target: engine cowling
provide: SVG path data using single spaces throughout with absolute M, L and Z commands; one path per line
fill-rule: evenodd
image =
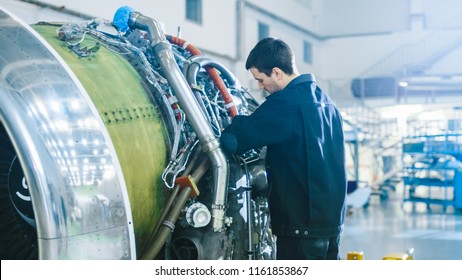
M 57 37 L 57 26 L 41 25 L 27 26 L 2 10 L 1 14 L 2 26 L 1 78 L 2 144 L 2 162 L 5 178 L 1 186 L 17 184 L 9 187 L 9 197 L 18 198 L 19 191 L 25 192 L 21 201 L 35 204 L 35 216 L 29 211 L 29 219 L 36 221 L 30 226 L 35 228 L 40 249 L 40 258 L 136 258 L 135 232 L 138 248 L 142 248 L 158 221 L 166 196 L 160 177 L 166 164 L 168 139 L 166 129 L 158 107 L 151 98 L 141 77 L 123 56 L 104 48 L 99 48 L 100 41 L 87 37 L 75 51 Z M 26 177 L 28 189 L 16 185 Z M 92 49 L 87 56 L 78 55 L 77 51 Z M 17 203 L 8 203 L 14 208 L 18 208 Z M 8 148 L 3 144 L 11 142 Z M 4 200 L 9 200 L 5 193 Z
M 204 56 L 192 45 L 179 38 L 164 35 L 155 21 L 127 7 L 122 7 L 116 13 L 114 23 L 95 19 L 81 24 L 38 23 L 29 27 L 7 11 L 0 10 L 0 41 L 2 45 L 0 56 L 0 199 L 1 259 L 149 259 L 156 258 L 179 259 L 274 259 L 274 240 L 270 230 L 266 194 L 266 176 L 260 151 L 250 151 L 241 156 L 225 155 L 219 146 L 220 133 L 236 114 L 246 114 L 258 105 L 239 84 L 235 78 L 223 65 Z

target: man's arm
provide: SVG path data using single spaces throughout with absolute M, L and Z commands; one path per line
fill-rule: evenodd
M 232 124 L 223 131 L 221 138 L 221 143 L 224 150 L 234 154 L 240 154 L 254 148 L 258 148 L 281 142 L 288 138 L 292 131 L 292 123 L 291 121 L 292 115 L 296 113 L 288 106 L 282 106 L 271 108 L 263 105 L 255 111 L 251 116 L 236 116 L 233 120 Z

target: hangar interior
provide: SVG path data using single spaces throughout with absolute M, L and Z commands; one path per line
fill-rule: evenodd
M 62 200 L 44 199 L 43 205 L 34 201 L 39 195 L 54 197 L 55 193 L 43 186 L 33 194 L 34 206 L 20 204 L 30 196 L 18 196 L 12 204 L 19 215 L 11 216 L 3 206 L 2 242 L 15 245 L 1 248 L 2 259 L 21 258 L 65 259 L 70 258 L 154 258 L 164 249 L 149 245 L 159 238 L 176 249 L 175 258 L 231 258 L 228 252 L 216 252 L 214 245 L 204 246 L 203 239 L 213 244 L 245 238 L 226 233 L 209 235 L 186 229 L 172 239 L 157 222 L 165 217 L 162 211 L 172 203 L 162 190 L 140 188 L 156 181 L 157 177 L 179 176 L 181 170 L 173 164 L 165 167 L 169 154 L 143 159 L 143 152 L 179 150 L 177 158 L 198 182 L 202 179 L 212 189 L 210 197 L 186 202 L 184 225 L 193 229 L 209 219 L 216 233 L 226 226 L 249 236 L 258 232 L 260 253 L 250 256 L 251 244 L 234 244 L 248 254 L 233 257 L 271 259 L 273 240 L 268 228 L 265 201 L 245 199 L 246 189 L 235 189 L 237 205 L 256 210 L 239 222 L 228 219 L 220 206 L 208 211 L 203 204 L 221 205 L 225 195 L 219 187 L 222 173 L 202 162 L 186 164 L 206 137 L 219 137 L 218 127 L 228 119 L 221 114 L 229 109 L 228 103 L 211 113 L 211 128 L 202 130 L 201 117 L 193 118 L 195 108 L 184 108 L 189 122 L 185 129 L 202 133 L 188 133 L 182 140 L 176 120 L 162 120 L 164 112 L 149 104 L 144 93 L 145 89 L 169 93 L 165 85 L 177 79 L 174 75 L 153 71 L 159 66 L 177 72 L 159 54 L 156 59 L 141 54 L 138 68 L 129 73 L 125 60 L 113 56 L 107 45 L 121 47 L 136 55 L 148 45 L 129 45 L 127 41 L 117 41 L 113 32 L 92 27 L 112 21 L 118 8 L 127 5 L 154 20 L 155 32 L 165 33 L 183 72 L 200 86 L 192 92 L 204 99 L 205 106 L 215 106 L 209 81 L 200 69 L 191 67 L 185 50 L 200 57 L 190 64 L 219 69 L 231 93 L 256 102 L 240 106 L 246 110 L 263 102 L 264 94 L 244 67 L 247 54 L 259 39 L 269 36 L 279 37 L 293 47 L 299 71 L 313 73 L 319 84 L 339 106 L 343 115 L 347 150 L 348 186 L 348 210 L 341 246 L 341 258 L 385 259 L 462 260 L 462 3 L 457 0 L 352 0 L 297 0 L 275 1 L 253 0 L 213 0 L 132 1 L 0 0 L 2 45 L 10 47 L 2 52 L 0 95 L 2 130 L 0 151 L 8 161 L 1 164 L 2 199 L 10 200 L 12 182 L 27 189 L 25 182 L 42 186 L 60 181 L 76 190 L 71 196 L 64 188 L 55 188 Z M 36 87 L 33 73 L 26 70 L 50 60 L 57 60 L 39 72 L 51 73 L 45 80 L 59 79 L 67 94 L 45 95 L 45 88 L 35 95 L 21 95 Z M 261 172 L 258 153 L 249 155 L 229 168 L 235 172 L 243 164 L 257 180 Z M 31 246 L 28 225 L 36 228 L 40 236 L 28 252 L 9 255 L 11 250 L 21 251 L 21 246 Z M 67 128 L 64 119 L 78 127 L 70 133 L 72 146 L 83 145 L 81 149 L 64 150 Z M 35 117 L 36 123 L 21 121 L 21 111 L 14 109 L 30 103 L 37 111 L 22 111 Z M 62 39 L 93 19 L 99 19 L 85 27 L 80 41 Z M 81 73 L 82 62 L 87 55 L 99 68 L 93 72 Z M 60 134 L 49 135 L 33 126 L 45 125 L 51 121 Z M 100 178 L 77 179 L 79 172 L 92 172 L 92 168 L 101 169 Z M 221 155 L 205 144 L 202 150 L 210 150 L 209 156 L 220 166 Z M 147 84 L 137 85 L 136 71 L 149 73 Z M 136 92 L 131 95 L 98 91 L 104 87 Z M 16 70 L 23 53 L 30 62 L 28 68 Z M 85 196 L 90 193 L 116 185 L 118 191 Z M 151 22 L 138 24 L 130 27 L 153 32 Z M 45 212 L 42 218 L 57 222 L 41 222 L 33 217 L 38 208 Z M 244 224 L 250 219 L 253 214 L 259 221 L 251 231 Z M 103 218 L 99 220 L 85 219 L 83 215 L 96 211 Z M 38 46 L 45 45 L 44 40 L 55 49 L 44 55 Z M 53 107 L 55 103 L 70 104 L 65 113 Z M 80 167 L 72 162 L 72 153 L 77 153 L 76 160 L 88 161 Z M 178 197 L 186 201 L 191 194 L 183 188 Z M 56 179 L 53 170 L 72 175 Z M 77 139 L 92 139 L 92 144 L 76 144 Z M 75 77 L 82 83 L 89 95 L 78 95 L 82 90 Z M 13 91 L 23 97 L 14 100 L 6 97 Z M 188 103 L 187 97 L 177 96 L 180 104 Z M 79 247 L 93 248 L 94 252 L 86 254 Z M 131 118 L 142 118 L 143 124 L 130 122 Z M 59 92 L 55 84 L 39 81 Z M 43 136 L 44 144 L 30 144 Z M 40 167 L 46 176 L 34 176 Z M 90 46 L 78 45 L 89 40 L 94 43 Z M 173 127 L 164 131 L 162 121 Z M 185 90 L 180 83 L 173 91 Z M 103 211 L 111 211 L 110 222 Z M 129 145 L 134 137 L 138 137 L 137 144 Z M 88 208 L 77 210 L 79 202 Z M 173 146 L 163 145 L 172 138 Z M 33 25 L 33 31 L 20 25 Z M 146 203 L 147 195 L 156 198 Z M 63 41 L 67 42 L 66 51 L 62 50 Z M 72 74 L 55 76 L 61 71 Z M 111 253 L 97 255 L 103 249 Z M 184 184 L 194 184 L 186 177 Z M 57 28 L 68 24 L 68 29 Z M 175 191 L 172 184 L 167 190 Z

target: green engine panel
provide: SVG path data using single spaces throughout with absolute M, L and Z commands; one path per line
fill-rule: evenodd
M 34 25 L 33 27 L 57 52 L 69 66 L 85 88 L 101 117 L 110 135 L 123 171 L 131 206 L 137 245 L 137 252 L 146 245 L 147 240 L 158 222 L 163 208 L 166 194 L 165 190 L 162 186 L 161 175 L 167 160 L 166 129 L 163 120 L 157 107 L 150 98 L 139 75 L 123 56 L 102 46 L 98 40 L 90 36 L 86 36 L 80 44 L 80 49 L 91 50 L 90 56 L 82 57 L 70 49 L 68 44 L 58 39 L 57 32 L 58 27 L 53 25 Z

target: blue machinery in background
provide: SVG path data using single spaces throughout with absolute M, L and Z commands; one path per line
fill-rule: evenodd
M 461 120 L 449 120 L 446 127 L 438 133 L 429 133 L 405 137 L 402 144 L 403 154 L 403 175 L 404 191 L 403 202 L 419 202 L 426 203 L 428 209 L 431 204 L 441 205 L 445 211 L 449 205 L 457 209 L 462 209 L 462 131 L 460 130 Z

